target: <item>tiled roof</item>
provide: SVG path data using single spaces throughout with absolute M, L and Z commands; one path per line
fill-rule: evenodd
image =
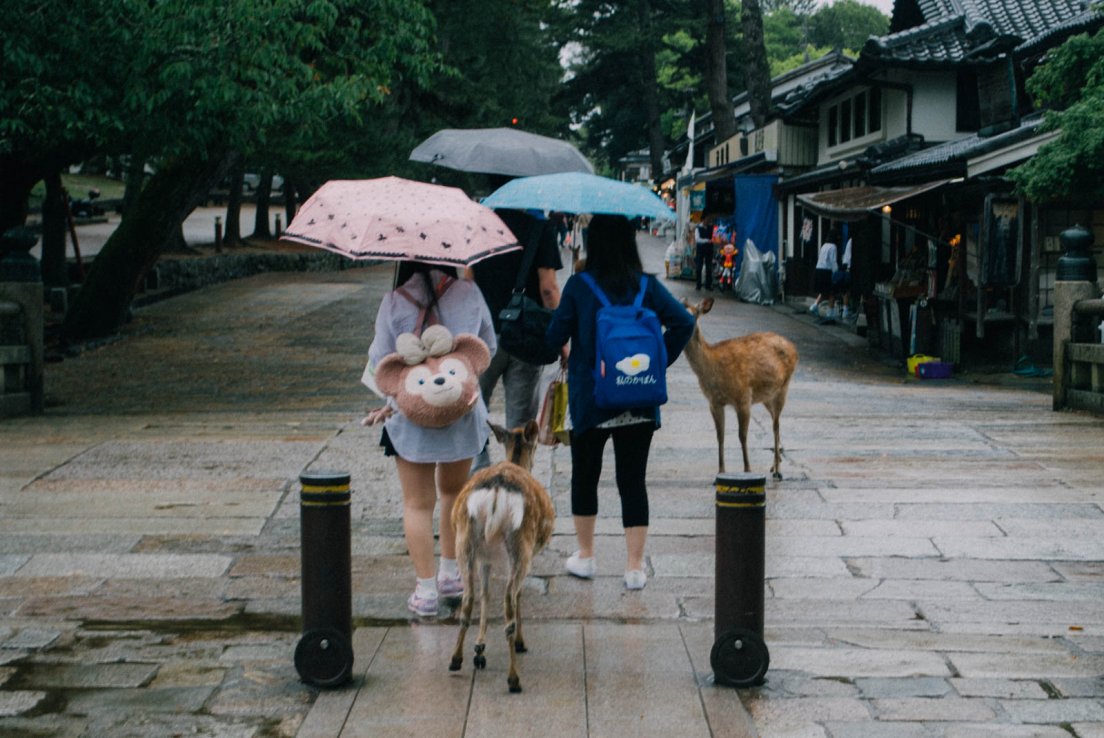
M 1104 14 L 1089 9 L 1087 0 L 910 0 L 915 2 L 925 22 L 918 26 L 879 38 L 872 38 L 864 45 L 860 61 L 877 64 L 890 63 L 911 66 L 943 66 L 985 56 L 988 51 L 998 52 L 1030 47 L 1055 34 L 1057 29 L 1076 30 L 1101 24 Z
M 869 172 L 869 181 L 876 183 L 883 183 L 895 179 L 904 174 L 914 177 L 922 170 L 945 168 L 950 165 L 960 165 L 964 167 L 967 160 L 1032 137 L 1039 131 L 1043 118 L 1040 112 L 1024 119 L 1019 126 L 998 135 L 983 137 L 975 134 L 930 147 L 874 167 Z

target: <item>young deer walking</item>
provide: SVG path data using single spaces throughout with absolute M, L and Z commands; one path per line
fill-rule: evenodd
M 537 444 L 538 426 L 533 420 L 524 427 L 510 430 L 491 424 L 496 439 L 505 446 L 507 460 L 478 471 L 462 489 L 453 507 L 452 522 L 455 529 L 457 555 L 465 584 L 457 643 L 448 669 L 455 672 L 462 667 L 464 638 L 471 622 L 474 593 L 474 575 L 477 561 L 480 569 L 480 621 L 473 665 L 481 670 L 487 664 L 484 654 L 487 623 L 488 588 L 492 556 L 504 549 L 509 571 L 505 595 L 505 631 L 509 647 L 509 692 L 521 692 L 516 666 L 516 653 L 526 652 L 522 631 L 519 601 L 520 590 L 534 556 L 546 546 L 553 532 L 555 511 L 547 491 L 530 473 Z
M 708 401 L 716 431 L 718 447 L 719 472 L 724 472 L 725 405 L 732 405 L 736 411 L 745 473 L 750 471 L 747 436 L 752 404 L 763 403 L 773 418 L 774 460 L 771 470 L 774 479 L 781 479 L 780 417 L 786 398 L 789 383 L 798 361 L 798 353 L 792 342 L 773 332 L 759 332 L 710 344 L 702 336 L 699 323 L 685 349 L 686 358 L 697 377 L 702 391 Z M 714 300 L 707 298 L 694 305 L 683 299 L 684 304 L 696 319 L 711 310 Z

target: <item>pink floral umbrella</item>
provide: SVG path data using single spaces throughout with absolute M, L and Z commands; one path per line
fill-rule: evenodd
M 472 200 L 460 189 L 392 177 L 364 180 L 333 180 L 326 183 L 307 200 L 282 235 L 282 239 L 329 250 L 358 260 L 415 261 L 463 267 L 494 255 L 522 248 L 513 233 L 492 210 Z

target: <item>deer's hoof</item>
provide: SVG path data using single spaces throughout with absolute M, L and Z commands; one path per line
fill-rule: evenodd
M 473 665 L 478 669 L 486 669 L 486 660 L 485 656 L 481 654 L 477 654 L 477 655 L 473 657 Z
M 778 471 L 774 471 L 772 474 L 772 478 L 776 480 L 781 480 L 783 479 L 782 474 Z
M 522 692 L 522 688 L 520 684 L 520 680 L 516 677 L 508 677 L 509 693 L 518 693 Z
M 460 657 L 453 657 L 450 662 L 449 667 L 448 666 L 449 671 L 459 671 L 461 668 L 463 659 Z
M 514 646 L 514 651 L 517 653 L 523 653 L 527 652 L 527 648 L 524 642 L 520 640 L 516 640 Z

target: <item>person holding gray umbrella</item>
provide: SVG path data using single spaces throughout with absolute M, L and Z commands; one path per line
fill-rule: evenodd
M 565 172 L 593 173 L 593 167 L 583 154 L 569 142 L 512 128 L 485 128 L 481 129 L 441 129 L 425 140 L 411 152 L 409 159 L 462 171 L 489 174 L 494 190 L 516 177 Z M 559 303 L 559 289 L 556 272 L 563 268 L 554 228 L 542 215 L 538 217 L 519 207 L 495 210 L 523 245 L 535 251 L 524 279 L 524 293 L 531 299 L 549 309 L 555 309 Z M 501 379 L 505 394 L 505 425 L 511 429 L 537 417 L 539 401 L 537 390 L 543 367 L 522 360 L 503 350 L 497 353 L 480 380 L 484 401 L 489 404 L 496 386 Z M 466 272 L 478 285 L 490 309 L 497 336 L 500 329 L 499 313 L 509 302 L 523 264 L 523 253 L 509 253 L 482 261 Z M 486 447 L 473 463 L 473 472 L 490 464 L 489 453 Z

